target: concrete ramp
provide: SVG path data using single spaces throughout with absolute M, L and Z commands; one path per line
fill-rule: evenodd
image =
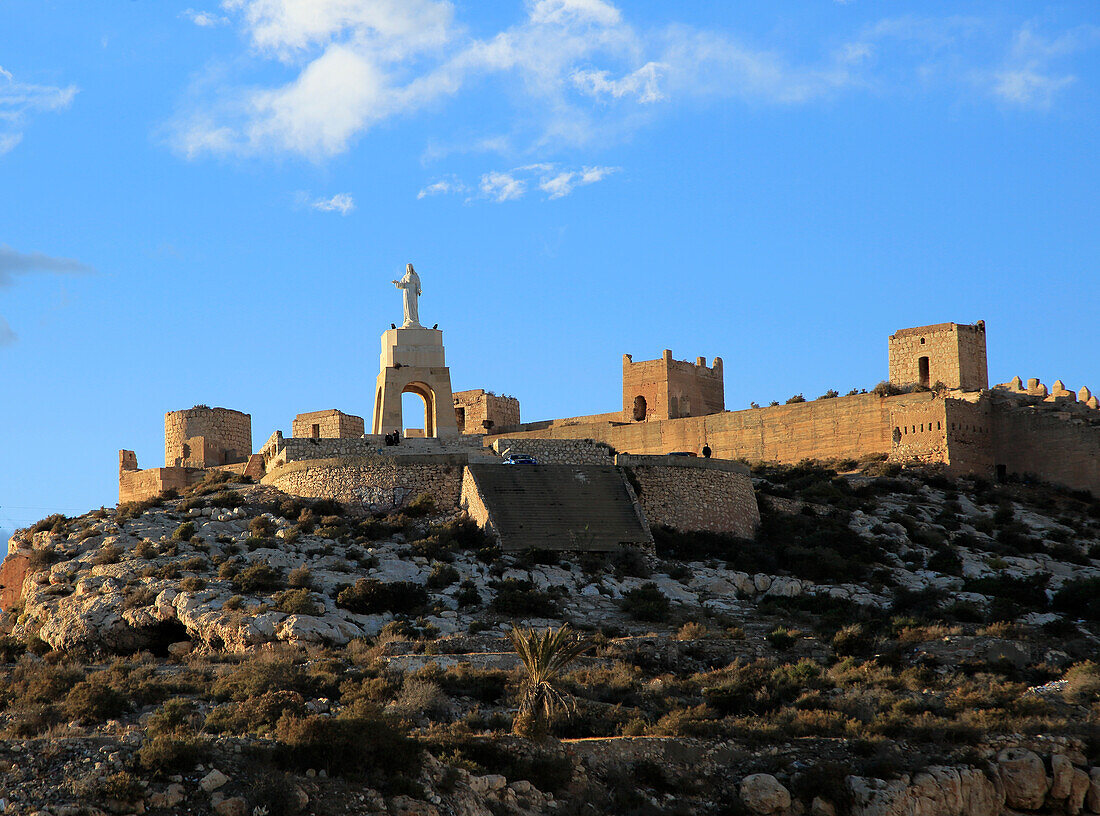
M 573 551 L 614 551 L 626 546 L 647 546 L 652 544 L 651 533 L 619 470 L 612 466 L 470 464 L 466 470 L 463 488 L 463 504 L 474 519 L 498 536 L 504 551 L 535 549 Z

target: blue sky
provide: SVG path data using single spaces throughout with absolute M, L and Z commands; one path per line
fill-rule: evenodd
M 389 283 L 412 260 L 423 280 L 422 321 L 443 328 L 455 389 L 483 387 L 519 397 L 525 421 L 617 409 L 622 354 L 724 357 L 728 408 L 873 385 L 886 376 L 886 336 L 897 328 L 945 321 L 987 320 L 991 381 L 1032 376 L 1100 389 L 1097 356 L 1100 16 L 1095 2 L 681 2 L 577 0 L 232 0 L 201 5 L 133 0 L 104 3 L 0 0 L 0 473 L 0 526 L 9 530 L 56 510 L 75 513 L 117 500 L 117 449 L 135 449 L 143 468 L 163 463 L 162 413 L 204 402 L 251 412 L 255 447 L 301 412 L 333 407 L 369 417 L 381 330 L 400 317 L 400 295 Z

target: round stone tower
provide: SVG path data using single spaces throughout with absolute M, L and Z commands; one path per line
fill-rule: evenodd
M 165 466 L 207 467 L 246 461 L 252 452 L 251 416 L 231 409 L 196 406 L 191 409 L 169 412 L 165 416 Z

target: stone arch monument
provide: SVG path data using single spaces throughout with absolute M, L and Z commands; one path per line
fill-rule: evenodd
M 405 393 L 413 393 L 421 397 L 425 404 L 425 435 L 431 437 L 442 437 L 459 435 L 449 374 L 446 366 L 441 330 L 421 326 L 418 319 L 418 300 L 421 290 L 419 278 L 413 270 L 412 264 L 408 264 L 404 278 L 392 283 L 403 291 L 404 321 L 402 327 L 387 329 L 381 336 L 380 371 L 378 375 L 372 425 L 372 434 L 386 434 L 403 429 L 401 397 Z

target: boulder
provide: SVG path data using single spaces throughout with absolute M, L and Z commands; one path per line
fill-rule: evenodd
M 231 797 L 224 800 L 215 805 L 214 810 L 217 816 L 248 816 L 249 812 L 248 805 L 245 799 L 241 797 Z
M 997 756 L 998 773 L 1004 786 L 1007 805 L 1012 808 L 1028 810 L 1037 810 L 1043 805 L 1049 786 L 1042 759 L 1032 751 L 1019 747 L 1003 749 Z
M 752 813 L 764 816 L 783 812 L 791 806 L 791 799 L 789 791 L 771 774 L 757 773 L 745 777 L 742 781 L 740 787 L 740 797 L 742 802 Z
M 1064 755 L 1056 754 L 1051 757 L 1052 778 L 1049 795 L 1052 799 L 1063 800 L 1068 798 L 1072 787 L 1074 768 L 1071 761 Z
M 1089 771 L 1090 781 L 1089 789 L 1086 794 L 1085 804 L 1089 811 L 1095 814 L 1100 814 L 1100 767 L 1094 767 Z
M 1066 804 L 1067 812 L 1073 816 L 1080 813 L 1084 807 L 1085 800 L 1091 786 L 1091 780 L 1088 774 L 1080 769 L 1074 768 L 1070 792 Z
M 211 793 L 223 786 L 229 781 L 228 777 L 217 769 L 213 769 L 205 776 L 200 781 L 200 786 L 205 793 Z

